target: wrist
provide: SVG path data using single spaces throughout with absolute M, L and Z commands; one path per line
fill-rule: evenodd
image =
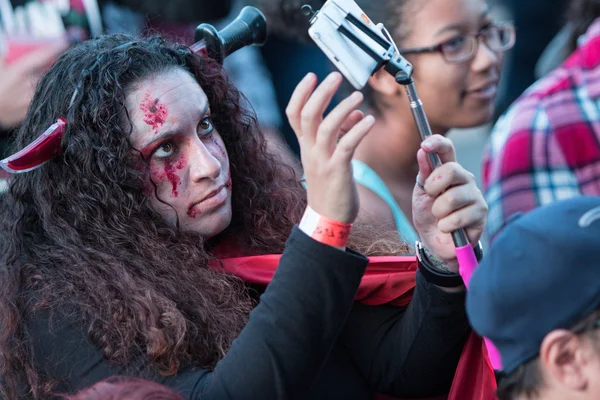
M 456 257 L 449 259 L 441 259 L 435 256 L 428 248 L 423 246 L 423 252 L 426 258 L 429 262 L 431 267 L 440 272 L 457 274 L 459 270 L 459 266 L 458 261 Z
M 341 250 L 345 250 L 352 224 L 349 224 L 334 220 L 319 214 L 308 205 L 299 225 L 299 229 L 318 242 L 332 246 Z
M 432 261 L 436 266 L 441 266 L 441 270 L 448 270 L 456 272 L 460 271 L 459 270 L 459 265 L 456 253 L 452 252 L 453 256 L 450 258 L 445 258 L 439 257 L 429 250 L 428 243 L 424 242 L 420 242 L 425 251 L 427 255 Z M 483 249 L 482 242 L 478 240 L 477 244 L 473 245 L 472 246 L 475 256 L 478 262 L 482 261 L 483 255 Z
M 462 278 L 456 271 L 458 271 L 458 264 L 456 261 L 455 265 L 450 264 L 446 261 L 442 261 L 437 259 L 427 250 L 423 246 L 418 240 L 416 243 L 416 252 L 419 270 L 427 282 L 444 289 L 461 290 L 464 286 Z M 454 267 L 454 270 L 449 269 Z

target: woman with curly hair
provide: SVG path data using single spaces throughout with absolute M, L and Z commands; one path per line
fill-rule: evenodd
M 6 398 L 48 398 L 54 393 L 72 393 L 113 375 L 134 376 L 162 383 L 189 399 L 370 399 L 376 391 L 395 396 L 424 397 L 448 393 L 463 346 L 470 332 L 463 305 L 465 296 L 454 259 L 427 260 L 415 278 L 414 257 L 397 257 L 404 269 L 396 272 L 410 275 L 401 288 L 386 270 L 374 289 L 362 280 L 369 259 L 349 248 L 376 254 L 406 254 L 410 249 L 393 235 L 387 238 L 375 229 L 357 225 L 347 237 L 359 208 L 350 162 L 355 148 L 374 122 L 357 110 L 362 95 L 351 95 L 323 119 L 323 112 L 342 81 L 335 73 L 318 86 L 312 73 L 299 84 L 286 112 L 300 140 L 308 190 L 304 190 L 291 168 L 280 164 L 269 154 L 253 115 L 240 107 L 239 92 L 226 80 L 218 63 L 158 38 L 138 39 L 121 35 L 102 37 L 68 49 L 42 78 L 17 140 L 21 149 L 60 117 L 66 126 L 55 156 L 39 168 L 12 177 L 5 201 L 10 204 L 0 233 L 4 239 L 0 271 L 0 371 Z M 418 157 L 426 187 L 415 187 L 415 215 L 423 221 L 422 242 L 432 258 L 449 251 L 433 239 L 440 234 L 431 208 L 438 208 L 448 223 L 466 229 L 473 243 L 479 241 L 487 209 L 480 195 L 468 208 L 467 218 L 453 219 L 459 199 L 450 199 L 429 169 L 425 151 L 438 151 L 452 177 L 449 185 L 470 189 L 473 178 L 455 162 L 451 142 L 436 136 L 426 142 Z M 412 297 L 381 298 L 379 289 L 386 286 Z

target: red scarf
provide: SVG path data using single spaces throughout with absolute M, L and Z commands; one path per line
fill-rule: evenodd
M 386 256 L 384 257 L 372 257 L 362 279 L 355 299 L 365 304 L 372 305 L 392 304 L 398 306 L 406 306 L 411 300 L 415 283 L 415 275 L 417 267 L 416 257 L 412 256 Z M 446 400 L 495 400 L 496 384 L 493 369 L 489 360 L 485 346 L 481 338 L 472 332 L 463 349 L 449 394 L 440 398 Z M 271 280 L 279 263 L 281 255 L 263 255 L 220 259 L 226 272 L 237 276 L 248 282 L 266 286 Z M 391 400 L 394 398 L 384 395 L 377 395 L 376 400 Z

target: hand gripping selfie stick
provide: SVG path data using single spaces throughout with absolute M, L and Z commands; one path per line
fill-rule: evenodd
M 382 68 L 393 76 L 397 83 L 404 86 L 408 96 L 413 117 L 422 140 L 432 135 L 431 129 L 412 77 L 413 67 L 398 51 L 396 46 L 390 36 L 382 25 L 374 25 L 356 4 L 350 0 L 328 0 L 321 10 L 314 12 L 310 6 L 306 5 L 302 7 L 304 15 L 311 16 L 309 34 L 340 70 L 358 90 L 366 84 L 368 77 Z M 459 229 L 451 233 L 453 240 L 459 265 L 459 272 L 467 288 L 478 261 L 464 229 Z M 495 369 L 501 369 L 501 363 L 496 348 L 486 340 L 491 362 Z M 439 167 L 442 163 L 437 153 L 427 153 L 432 169 Z M 368 62 L 360 63 L 366 58 Z
M 243 47 L 251 45 L 262 45 L 266 39 L 266 20 L 263 14 L 256 8 L 248 6 L 243 8 L 237 18 L 219 32 L 212 26 L 208 24 L 202 24 L 197 27 L 195 35 L 196 43 L 189 47 L 193 52 L 206 55 L 222 63 L 224 58 Z M 0 161 L 0 168 L 10 173 L 22 173 L 36 169 L 56 156 L 61 155 L 61 148 L 62 138 L 67 128 L 65 119 L 61 117 L 30 144 L 20 151 Z

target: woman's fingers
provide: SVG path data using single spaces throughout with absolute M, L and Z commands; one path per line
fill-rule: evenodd
M 449 162 L 442 165 L 433 171 L 429 176 L 424 183 L 425 190 L 431 197 L 437 197 L 451 187 L 463 185 L 473 181 L 474 183 L 474 176 L 457 163 L 455 162 Z
M 444 233 L 450 233 L 458 229 L 463 228 L 467 230 L 470 228 L 475 228 L 482 229 L 485 224 L 487 213 L 487 206 L 485 202 L 477 202 L 471 205 L 455 211 L 449 215 L 443 218 L 438 221 L 438 229 Z
M 421 143 L 421 147 L 417 154 L 418 168 L 419 166 L 418 182 L 424 185 L 426 180 L 428 179 L 433 169 L 429 159 L 429 153 L 437 153 L 440 158 L 442 164 L 456 161 L 455 152 L 453 144 L 449 139 L 439 135 L 434 135 L 427 138 Z
M 431 209 L 432 213 L 438 220 L 446 217 L 452 213 L 465 207 L 474 204 L 481 199 L 481 193 L 474 183 L 472 184 L 468 184 L 452 187 L 438 197 L 434 202 Z
M 355 92 L 346 98 L 332 110 L 322 122 L 319 127 L 317 135 L 317 144 L 325 147 L 330 152 L 332 152 L 336 145 L 342 127 L 356 108 L 363 100 L 363 95 L 359 92 Z
M 305 136 L 309 135 L 311 140 L 316 140 L 316 137 L 319 127 L 323 120 L 323 114 L 333 98 L 342 81 L 341 74 L 334 72 L 329 75 L 314 91 L 300 112 L 300 122 L 302 133 Z
M 449 162 L 456 162 L 456 156 L 454 147 L 452 141 L 449 139 L 440 135 L 432 135 L 424 140 L 421 144 L 421 148 L 427 153 L 437 153 L 439 156 L 442 164 Z
M 334 152 L 333 158 L 337 158 L 340 163 L 346 165 L 350 163 L 354 155 L 356 149 L 362 140 L 367 134 L 373 126 L 375 118 L 370 115 L 365 117 L 359 122 L 339 140 Z
M 292 95 L 285 111 L 289 121 L 290 125 L 299 139 L 303 136 L 300 119 L 302 110 L 316 86 L 317 82 L 316 75 L 313 73 L 308 73 L 299 83 L 296 87 Z
M 418 167 L 419 171 L 417 177 L 417 184 L 420 190 L 424 190 L 423 186 L 426 180 L 430 175 L 432 171 L 432 168 L 429 162 L 428 155 L 423 149 L 419 149 L 417 153 L 417 157 Z
M 364 117 L 364 113 L 360 110 L 353 110 L 343 123 L 340 129 L 340 137 L 345 135 L 346 133 L 352 129 L 352 127 L 362 120 Z
M 341 137 L 346 135 L 363 120 L 364 114 L 356 109 L 363 99 L 362 93 L 356 92 L 346 98 L 339 104 L 323 119 L 323 114 L 333 98 L 341 83 L 342 76 L 338 72 L 330 74 L 315 90 L 316 82 L 315 74 L 308 74 L 297 86 L 286 109 L 286 114 L 292 127 L 295 132 L 302 147 L 318 144 L 320 152 L 331 155 Z M 347 141 L 354 151 L 356 140 L 362 137 L 362 125 L 355 131 L 351 140 Z

